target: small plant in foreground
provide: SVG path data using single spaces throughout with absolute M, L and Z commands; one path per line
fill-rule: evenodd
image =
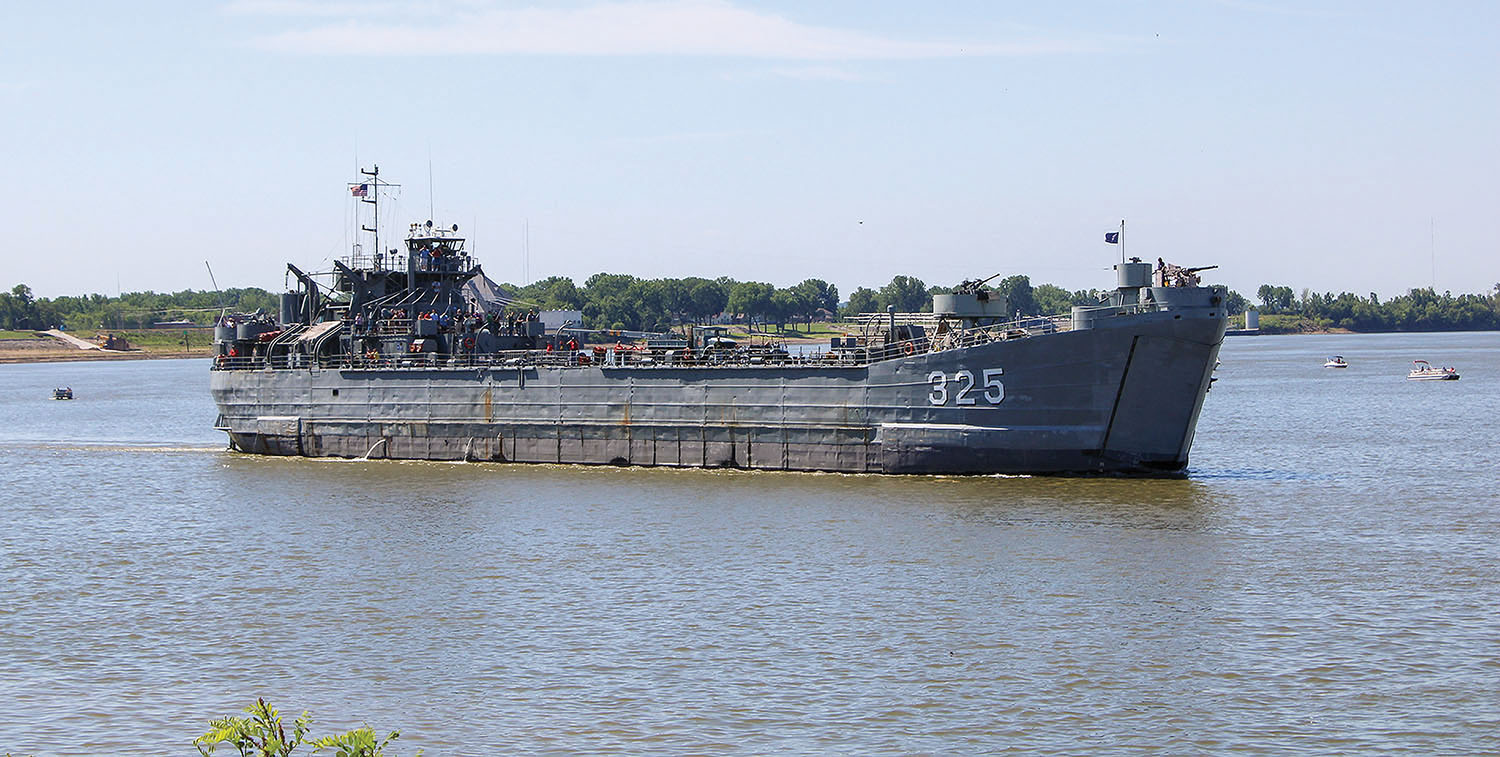
M 335 757 L 383 757 L 385 748 L 390 742 L 399 738 L 399 731 L 393 731 L 384 739 L 377 743 L 375 731 L 366 726 L 340 735 L 322 737 L 310 742 L 315 746 L 314 752 L 329 748 L 336 749 Z
M 387 756 L 383 750 L 399 736 L 399 731 L 393 731 L 382 740 L 378 740 L 374 731 L 367 726 L 344 733 L 307 740 L 306 735 L 312 720 L 306 711 L 294 720 L 289 739 L 280 713 L 262 698 L 244 710 L 249 717 L 231 716 L 210 720 L 210 731 L 195 739 L 193 743 L 203 757 L 210 757 L 219 745 L 228 744 L 237 749 L 240 757 L 287 757 L 298 747 L 305 744 L 313 746 L 314 753 L 333 748 L 335 757 L 397 757 L 393 754 Z

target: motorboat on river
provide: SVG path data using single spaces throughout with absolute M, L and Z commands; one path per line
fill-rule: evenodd
M 1347 368 L 1349 364 L 1342 355 L 1333 355 L 1324 363 L 1323 367 L 1328 368 Z
M 52 399 L 57 400 L 73 400 L 73 393 L 70 387 L 59 387 L 54 389 Z
M 1446 366 L 1441 368 L 1435 367 L 1425 360 L 1414 360 L 1412 370 L 1408 373 L 1407 380 L 1456 380 L 1460 377 L 1455 368 Z

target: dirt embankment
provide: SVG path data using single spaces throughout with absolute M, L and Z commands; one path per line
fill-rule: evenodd
M 120 350 L 81 349 L 56 339 L 45 337 L 30 338 L 0 339 L 0 363 L 68 362 L 77 361 L 158 359 L 200 357 L 209 357 L 208 345 L 185 352 L 179 345 L 173 349 L 142 349 Z

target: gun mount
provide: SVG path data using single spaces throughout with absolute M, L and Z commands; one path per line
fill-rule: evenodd
M 990 281 L 1000 276 L 1000 272 L 983 279 L 964 280 L 953 290 L 953 294 L 980 295 L 985 293 L 984 286 Z

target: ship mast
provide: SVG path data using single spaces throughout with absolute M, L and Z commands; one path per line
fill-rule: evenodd
M 379 224 L 378 203 L 380 184 L 378 177 L 379 173 L 378 165 L 374 165 L 372 171 L 359 170 L 361 174 L 372 178 L 373 192 L 368 193 L 372 196 L 363 197 L 362 202 L 372 205 L 374 228 L 361 225 L 362 230 L 374 233 L 374 256 L 380 256 L 382 252 L 379 242 L 379 235 L 378 228 Z
M 381 190 L 385 187 L 398 187 L 402 185 L 384 182 L 379 179 L 379 168 L 377 164 L 368 171 L 360 168 L 361 177 L 369 177 L 368 181 L 361 179 L 349 185 L 355 196 L 363 203 L 372 205 L 373 221 L 373 227 L 360 224 L 359 230 L 374 234 L 374 250 L 372 261 L 384 261 L 384 256 L 379 241 L 379 198 Z

